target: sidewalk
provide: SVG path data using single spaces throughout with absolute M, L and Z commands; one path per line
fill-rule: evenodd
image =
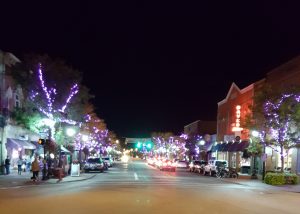
M 51 184 L 60 183 L 70 182 L 86 180 L 94 177 L 98 174 L 94 173 L 83 173 L 78 176 L 67 176 L 63 178 L 61 179 L 63 180 L 60 180 L 56 178 L 49 179 L 44 182 Z
M 43 181 L 42 178 L 42 173 L 39 173 L 39 178 L 40 180 L 36 182 L 31 181 L 32 173 L 33 172 L 22 172 L 19 176 L 16 170 L 12 170 L 10 174 L 8 175 L 0 175 L 0 189 L 3 188 L 21 186 L 27 185 L 46 184 L 51 184 L 62 183 L 78 181 L 86 180 L 92 178 L 98 174 L 94 173 L 83 173 L 78 176 L 74 177 L 68 176 L 64 177 L 60 182 L 58 178 L 51 178 L 47 180 Z
M 282 185 L 274 186 L 267 184 L 263 183 L 262 180 L 258 179 L 251 179 L 239 178 L 237 179 L 229 178 L 222 179 L 227 182 L 234 183 L 251 187 L 265 188 L 265 189 L 281 191 L 286 191 L 291 192 L 300 193 L 300 184 L 294 185 Z

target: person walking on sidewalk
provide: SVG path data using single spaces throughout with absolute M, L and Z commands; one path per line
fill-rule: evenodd
M 10 175 L 10 160 L 8 155 L 7 158 L 5 160 L 5 166 L 7 176 L 9 173 Z
M 39 162 L 37 157 L 35 157 L 35 159 L 32 163 L 31 169 L 32 168 L 33 175 L 31 179 L 34 181 L 38 180 L 38 174 L 40 169 Z
M 22 169 L 23 160 L 22 160 L 21 156 L 20 156 L 17 162 L 18 168 L 18 174 L 21 175 Z

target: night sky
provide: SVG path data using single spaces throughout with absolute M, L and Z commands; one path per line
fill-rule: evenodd
M 300 4 L 295 1 L 196 1 L 192 4 L 185 1 L 146 1 L 98 1 L 66 1 L 70 3 L 60 1 L 19 1 L 1 2 L 1 20 L 0 49 L 14 53 L 19 59 L 25 52 L 48 53 L 51 57 L 62 57 L 71 65 L 83 72 L 85 85 L 89 87 L 96 98 L 92 101 L 96 107 L 99 117 L 105 120 L 109 129 L 115 131 L 119 137 L 148 137 L 152 131 L 172 131 L 177 134 L 183 130 L 183 126 L 196 120 L 216 120 L 217 103 L 225 98 L 232 82 L 242 88 L 262 78 L 271 69 L 300 54 Z

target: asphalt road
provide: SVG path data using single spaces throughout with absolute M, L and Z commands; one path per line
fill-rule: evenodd
M 237 184 L 211 177 L 188 172 L 185 170 L 178 170 L 175 172 L 162 172 L 150 166 L 139 160 L 135 160 L 128 163 L 119 164 L 104 173 L 100 173 L 88 180 L 75 182 L 29 186 L 25 186 L 0 190 L 0 214 L 23 213 L 41 213 L 45 214 L 52 213 L 66 213 L 70 214 L 97 213 L 119 213 L 126 214 L 171 213 L 173 214 L 212 213 L 295 213 L 299 214 L 299 210 L 300 194 L 281 191 L 258 187 L 251 187 Z

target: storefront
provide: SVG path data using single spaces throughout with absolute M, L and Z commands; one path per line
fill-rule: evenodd
M 11 166 L 12 168 L 16 168 L 17 166 L 17 161 L 19 158 L 20 156 L 24 161 L 24 159 L 27 160 L 33 156 L 35 149 L 36 151 L 36 146 L 33 144 L 25 140 L 7 138 L 6 148 L 7 152 L 7 155 L 10 157 L 11 161 Z

